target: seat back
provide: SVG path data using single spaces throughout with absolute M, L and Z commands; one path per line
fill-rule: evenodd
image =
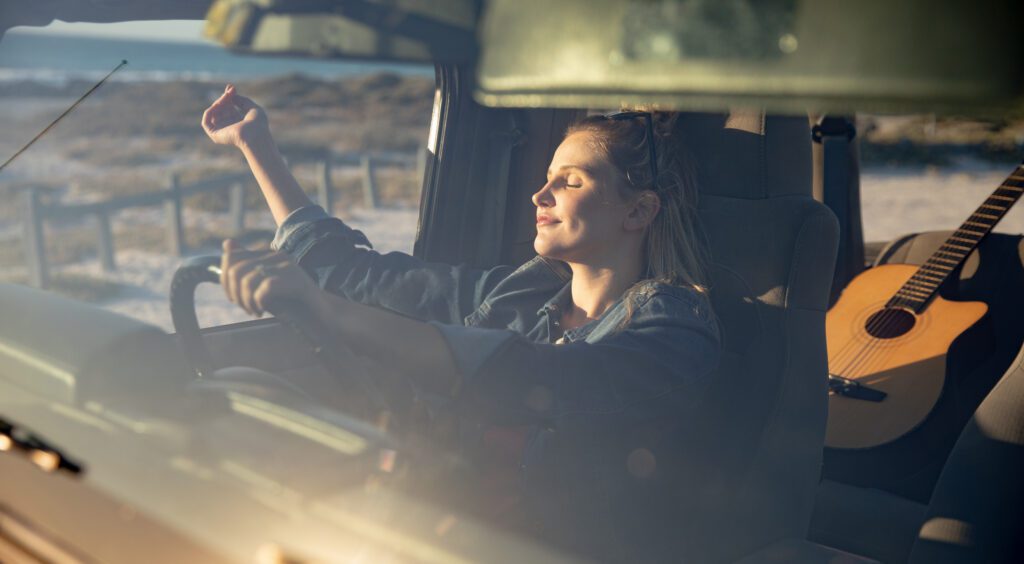
M 1024 554 L 1024 472 L 1024 347 L 1009 369 L 980 405 L 960 435 L 941 473 L 932 496 L 925 519 L 911 552 L 909 563 L 967 563 L 971 562 L 1004 563 L 1019 562 Z
M 827 409 L 827 363 L 824 318 L 837 249 L 838 226 L 835 216 L 811 196 L 811 144 L 808 119 L 734 112 L 730 115 L 684 114 L 679 131 L 694 160 L 700 195 L 699 213 L 712 257 L 711 295 L 723 334 L 723 357 L 708 393 L 678 438 L 693 457 L 679 461 L 684 481 L 676 527 L 687 557 L 697 561 L 729 561 L 786 537 L 806 538 L 820 468 Z

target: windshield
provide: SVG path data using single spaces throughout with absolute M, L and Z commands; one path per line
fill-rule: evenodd
M 220 253 L 221 241 L 232 236 L 248 247 L 267 247 L 276 227 L 243 160 L 226 147 L 211 144 L 199 126 L 203 110 L 230 84 L 266 108 L 279 146 L 302 187 L 320 203 L 326 197 L 333 213 L 366 233 L 378 251 L 411 251 L 416 229 L 423 160 L 434 90 L 432 66 L 239 57 L 200 39 L 201 22 L 53 25 L 46 28 L 14 28 L 0 41 L 0 152 L 6 161 L 125 58 L 129 63 L 0 173 L 0 192 L 9 203 L 0 214 L 0 280 L 39 286 L 172 330 L 167 302 L 171 274 L 184 256 Z M 245 312 L 228 302 L 217 287 L 200 287 L 197 299 L 200 323 L 206 326 L 250 319 Z M 168 189 L 174 186 L 184 194 L 179 203 Z

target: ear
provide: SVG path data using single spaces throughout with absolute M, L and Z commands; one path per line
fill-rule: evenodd
M 653 221 L 659 212 L 661 203 L 659 197 L 653 191 L 645 190 L 635 198 L 626 216 L 623 226 L 627 231 L 640 231 L 646 229 Z

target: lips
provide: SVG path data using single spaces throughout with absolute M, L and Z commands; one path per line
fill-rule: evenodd
M 554 224 L 559 222 L 550 216 L 544 215 L 538 215 L 536 219 L 536 223 L 538 226 L 549 225 Z

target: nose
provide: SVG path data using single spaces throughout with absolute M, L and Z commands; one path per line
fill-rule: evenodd
M 552 183 L 548 182 L 540 188 L 537 192 L 532 195 L 531 200 L 535 206 L 539 208 L 544 207 L 551 207 L 554 203 L 553 195 L 550 187 Z

